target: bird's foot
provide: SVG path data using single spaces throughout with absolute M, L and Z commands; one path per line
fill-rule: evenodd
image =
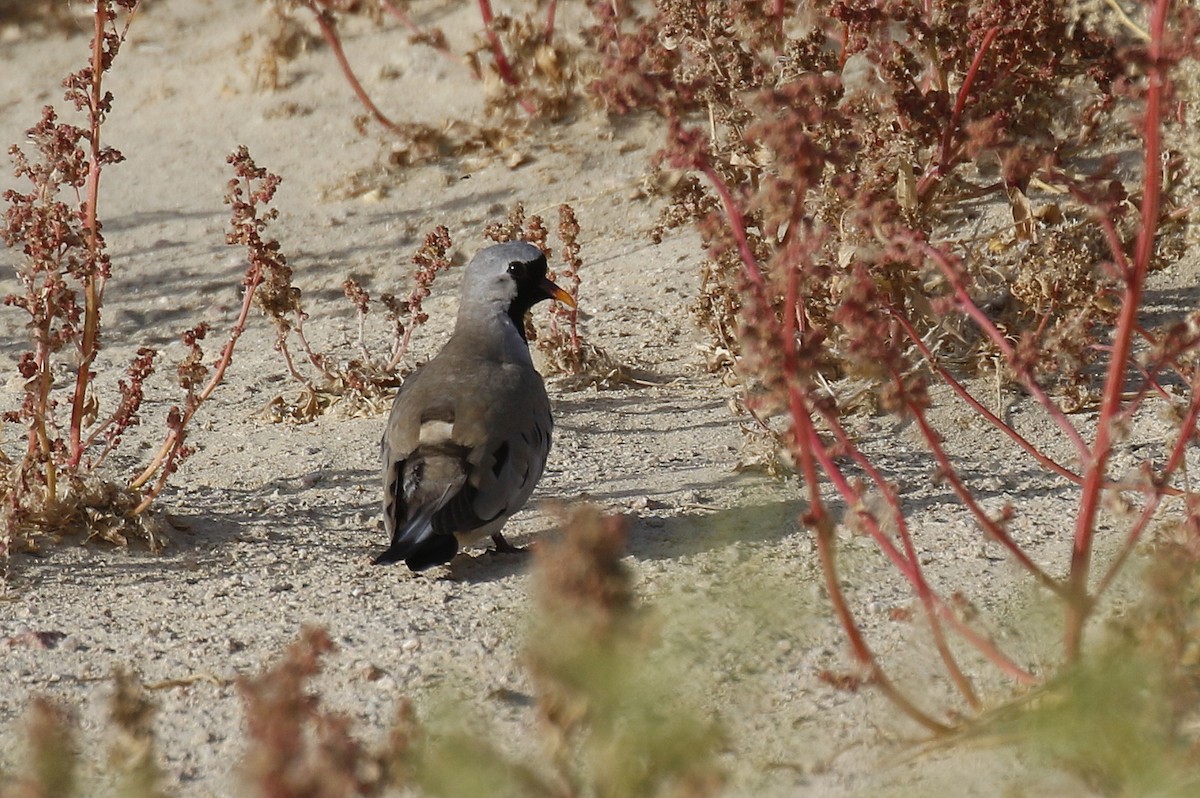
M 494 551 L 497 553 L 507 554 L 518 553 L 527 553 L 528 547 L 515 546 L 507 541 L 501 533 L 496 533 L 491 536 L 494 546 Z

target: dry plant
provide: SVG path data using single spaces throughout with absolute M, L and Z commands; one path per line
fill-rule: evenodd
M 454 733 L 429 728 L 416 748 L 411 770 L 422 793 L 447 798 L 470 798 L 499 795 L 520 798 L 666 798 L 673 795 L 700 798 L 719 794 L 725 780 L 715 758 L 723 741 L 719 729 L 694 709 L 695 691 L 664 662 L 646 665 L 657 643 L 654 620 L 635 601 L 630 575 L 621 562 L 626 540 L 626 520 L 583 506 L 566 516 L 561 538 L 539 544 L 535 557 L 535 619 L 524 656 L 532 675 L 540 732 L 548 762 L 522 763 L 499 751 L 477 725 Z
M 264 236 L 267 226 L 278 217 L 278 210 L 269 206 L 282 179 L 255 164 L 244 146 L 230 157 L 237 169 L 237 177 L 230 181 L 226 201 L 232 207 L 232 230 L 227 236 L 228 244 L 245 246 L 251 268 L 262 275 L 263 283 L 254 299 L 262 313 L 270 319 L 276 330 L 275 349 L 281 353 L 290 375 L 302 386 L 300 395 L 294 399 L 276 396 L 268 409 L 273 420 L 310 421 L 336 404 L 349 413 L 381 413 L 388 398 L 400 382 L 397 368 L 407 354 L 414 330 L 429 319 L 422 309 L 438 274 L 451 267 L 451 239 L 445 226 L 435 228 L 412 257 L 414 286 L 404 300 L 386 292 L 378 298 L 393 338 L 386 354 L 374 354 L 367 343 L 366 324 L 373 303 L 367 291 L 352 278 L 343 282 L 343 291 L 358 315 L 358 356 L 342 359 L 316 350 L 309 342 L 303 326 L 309 315 L 301 305 L 302 291 L 293 284 L 293 272 L 278 240 Z
M 307 628 L 276 665 L 258 677 L 240 682 L 250 724 L 250 743 L 243 770 L 259 794 L 272 797 L 313 795 L 332 796 L 375 795 L 386 789 L 406 788 L 424 795 L 466 798 L 503 795 L 551 798 L 648 798 L 674 796 L 697 798 L 716 795 L 725 782 L 715 759 L 723 740 L 716 725 L 703 719 L 691 704 L 696 697 L 665 663 L 646 669 L 647 656 L 657 644 L 656 621 L 636 603 L 629 571 L 623 566 L 626 520 L 583 506 L 565 518 L 563 535 L 538 548 L 535 564 L 535 620 L 526 649 L 547 762 L 521 763 L 493 746 L 485 729 L 456 730 L 445 725 L 419 724 L 407 700 L 401 699 L 390 738 L 374 751 L 353 740 L 346 718 L 326 713 L 306 686 L 319 671 L 319 660 L 334 649 L 325 632 Z
M 21 408 L 5 413 L 3 420 L 26 428 L 26 449 L 13 461 L 0 452 L 0 556 L 6 557 L 13 547 L 34 547 L 39 536 L 77 533 L 123 544 L 131 534 L 157 545 L 156 524 L 145 512 L 192 449 L 185 443 L 188 421 L 221 381 L 246 318 L 257 277 L 248 271 L 242 312 L 212 370 L 203 364 L 200 344 L 209 330 L 205 324 L 183 334 L 188 353 L 177 368 L 185 402 L 168 410 L 164 440 L 141 470 L 127 480 L 107 479 L 102 468 L 128 431 L 139 424 L 144 382 L 156 367 L 156 351 L 142 347 L 118 383 L 118 396 L 106 408 L 95 388 L 94 362 L 102 344 L 102 312 L 105 289 L 113 273 L 98 213 L 101 174 L 124 157 L 101 141 L 102 125 L 112 109 L 113 97 L 102 86 L 139 6 L 137 0 L 96 0 L 89 66 L 65 78 L 66 98 L 83 117 L 83 127 L 62 121 L 53 106 L 44 107 L 41 121 L 27 133 L 35 153 L 32 157 L 15 144 L 10 150 L 16 174 L 29 188 L 7 190 L 3 240 L 23 254 L 16 273 L 23 292 L 6 296 L 4 304 L 27 314 L 31 347 L 17 362 L 25 386 Z
M 1093 652 L 1034 691 L 992 711 L 978 723 L 946 741 L 954 744 L 973 740 L 1015 742 L 1033 757 L 1067 763 L 1101 795 L 1191 796 L 1200 790 L 1200 543 L 1195 530 L 1169 524 L 1156 535 L 1141 583 L 1145 589 L 1133 604 L 1107 624 Z
M 579 332 L 579 307 L 569 307 L 561 303 L 553 303 L 547 330 L 541 333 L 527 320 L 527 339 L 536 344 L 544 359 L 544 370 L 547 374 L 562 377 L 563 386 L 578 389 L 588 387 L 609 388 L 636 382 L 630 371 L 605 350 L 587 340 Z M 504 219 L 491 222 L 485 227 L 484 236 L 499 243 L 518 239 L 527 241 L 539 247 L 550 261 L 555 251 L 550 246 L 550 232 L 540 214 L 526 216 L 523 203 L 517 202 Z M 561 281 L 553 269 L 548 272 L 548 278 L 560 282 L 578 301 L 580 297 L 582 260 L 580 256 L 581 246 L 578 241 L 580 227 L 573 208 L 566 203 L 558 207 L 558 239 L 562 246 L 562 258 L 565 263 Z
M 241 51 L 261 53 L 248 64 L 256 87 L 272 89 L 284 84 L 281 63 L 303 51 L 312 39 L 298 20 L 311 17 L 365 113 L 355 118 L 355 126 L 362 133 L 374 122 L 390 134 L 384 162 L 353 175 L 332 193 L 340 198 L 362 195 L 394 181 L 397 174 L 411 166 L 443 158 L 475 154 L 504 155 L 511 169 L 528 160 L 517 145 L 525 138 L 536 121 L 557 122 L 577 108 L 584 98 L 583 76 L 586 53 L 555 34 L 557 0 L 545 4 L 544 18 L 532 13 L 495 13 L 490 0 L 477 0 L 482 27 L 474 48 L 464 54 L 453 53 L 441 29 L 417 25 L 399 0 L 262 0 L 268 7 L 268 30 L 258 37 L 244 36 Z M 340 27 L 347 17 L 362 17 L 378 25 L 387 20 L 397 21 L 408 32 L 410 46 L 427 46 L 440 55 L 466 66 L 483 87 L 486 122 L 458 118 L 433 124 L 397 119 L 380 108 L 360 80 L 345 51 Z
M 320 42 L 322 37 L 309 31 L 294 14 L 289 13 L 290 5 L 278 0 L 260 0 L 265 6 L 265 22 L 260 30 L 244 32 L 239 39 L 238 52 L 242 59 L 242 67 L 249 75 L 252 86 L 259 91 L 277 91 L 291 84 L 286 72 L 285 65 Z
M 288 648 L 278 663 L 257 677 L 240 679 L 238 685 L 245 706 L 249 747 L 242 765 L 243 775 L 256 794 L 269 798 L 342 798 L 380 795 L 403 770 L 394 766 L 407 750 L 408 705 L 402 701 L 399 721 L 390 740 L 377 751 L 370 750 L 350 734 L 350 718 L 323 710 L 318 697 L 307 691 L 308 682 L 320 672 L 320 659 L 336 649 L 326 633 L 316 628 L 304 628 L 299 639 Z
M 76 796 L 97 794 L 94 775 L 86 768 L 78 741 L 78 717 L 44 697 L 36 697 L 30 702 L 25 722 L 26 772 L 12 777 L 0 775 L 0 798 L 72 798 Z M 113 676 L 114 689 L 110 700 L 106 729 L 111 741 L 106 771 L 114 777 L 118 794 L 132 798 L 166 798 L 169 794 L 162 786 L 163 776 L 158 760 L 153 725 L 154 707 L 137 675 L 118 670 Z
M 26 712 L 25 726 L 26 764 L 25 772 L 14 777 L 6 778 L 0 773 L 0 798 L 72 798 L 78 794 L 78 752 L 76 748 L 76 730 L 74 721 L 66 711 L 44 697 L 37 697 L 31 701 Z
M 119 669 L 113 676 L 114 687 L 109 706 L 109 718 L 113 736 L 109 753 L 109 764 L 119 776 L 119 794 L 133 798 L 167 798 L 168 794 L 163 787 L 163 772 L 158 760 L 157 747 L 153 724 L 156 708 L 138 675 Z
M 808 505 L 802 520 L 816 535 L 828 593 L 859 669 L 852 681 L 873 685 L 930 732 L 946 732 L 954 711 L 925 709 L 889 676 L 843 586 L 838 560 L 838 517 L 825 485 L 845 504 L 845 523 L 869 537 L 912 590 L 941 666 L 968 711 L 982 710 L 984 701 L 961 657 L 961 644 L 1022 686 L 1045 681 L 1002 650 L 952 585 L 935 585 L 918 555 L 899 482 L 861 449 L 846 424 L 856 407 L 842 396 L 847 376 L 868 387 L 878 409 L 914 425 L 936 465 L 936 475 L 976 522 L 979 539 L 996 542 L 1062 609 L 1063 660 L 1070 666 L 1084 659 L 1084 633 L 1103 597 L 1168 499 L 1189 519 L 1198 505 L 1183 468 L 1200 413 L 1200 318 L 1194 314 L 1156 330 L 1143 324 L 1147 275 L 1178 249 L 1180 209 L 1163 189 L 1162 129 L 1177 124 L 1171 91 L 1176 64 L 1196 58 L 1197 15 L 1163 0 L 1144 3 L 1144 36 L 1101 23 L 1097 5 L 997 0 L 950 4 L 832 0 L 817 3 L 691 2 L 660 0 L 648 15 L 622 4 L 594 3 L 596 42 L 607 68 L 592 89 L 611 112 L 648 108 L 664 116 L 668 146 L 658 155 L 659 184 L 672 200 L 662 227 L 696 224 L 708 252 L 699 312 L 748 385 L 746 405 L 779 439 L 803 478 Z M 935 386 L 1021 449 L 1048 478 L 1077 491 L 1068 562 L 1041 562 L 1009 532 L 1012 519 L 1029 510 L 1018 497 L 998 514 L 988 511 L 931 419 Z M 998 368 L 1004 381 L 1021 389 L 1070 443 L 1074 457 L 1064 462 L 1020 433 L 971 388 L 970 378 Z M 1156 402 L 1176 420 L 1160 451 L 1120 479 L 1111 474 L 1114 454 L 1142 411 Z M 1111 559 L 1093 558 L 1107 506 L 1122 527 Z M 1133 177 L 1106 150 L 1132 144 L 1141 156 Z M 980 200 L 1004 211 L 975 223 L 975 236 L 967 232 Z M 1080 423 L 1069 414 L 1087 410 L 1095 424 Z
M 356 97 L 369 114 L 357 122 L 361 130 L 370 118 L 402 139 L 412 135 L 416 127 L 395 122 L 379 108 L 361 84 L 345 53 L 338 27 L 342 16 L 362 16 L 377 24 L 388 18 L 398 21 L 410 33 L 410 45 L 425 45 L 454 61 L 464 61 L 475 78 L 487 86 L 487 113 L 508 116 L 511 108 L 519 106 L 529 117 L 559 118 L 572 108 L 579 95 L 570 71 L 574 53 L 561 48 L 566 46 L 554 41 L 554 27 L 557 1 L 550 0 L 544 20 L 535 20 L 531 14 L 516 16 L 494 13 L 490 0 L 477 0 L 483 30 L 477 37 L 477 47 L 460 58 L 451 51 L 444 32 L 437 28 L 423 28 L 417 25 L 397 0 L 259 0 L 268 4 L 269 16 L 279 30 L 294 30 L 294 10 L 305 8 L 316 22 L 322 38 L 331 51 Z M 280 44 L 268 48 L 269 61 L 292 59 L 298 50 L 286 44 L 293 36 L 270 37 Z M 277 64 L 267 70 L 277 75 Z
M 408 784 L 408 759 L 418 729 L 407 700 L 400 699 L 394 729 L 386 741 L 373 750 L 351 736 L 349 718 L 323 709 L 317 696 L 308 692 L 309 682 L 321 672 L 321 658 L 335 650 L 326 632 L 306 627 L 277 663 L 255 676 L 237 680 L 247 719 L 247 748 L 240 772 L 250 794 L 267 798 L 341 798 L 377 796 Z M 110 739 L 109 757 L 97 772 L 88 767 L 77 741 L 78 720 L 46 698 L 37 697 L 31 702 L 26 723 L 25 772 L 12 776 L 0 773 L 0 798 L 68 798 L 111 793 L 97 788 L 101 783 L 114 782 L 118 794 L 130 798 L 166 798 L 179 793 L 165 786 L 153 726 L 156 707 L 137 675 L 118 670 L 112 677 L 113 689 L 105 731 Z

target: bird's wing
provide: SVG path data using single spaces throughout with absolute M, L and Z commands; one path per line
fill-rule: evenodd
M 525 504 L 542 474 L 549 449 L 552 427 L 548 403 L 539 377 L 537 384 L 518 398 L 515 393 L 508 406 L 493 407 L 488 414 L 488 432 L 477 437 L 467 435 L 464 444 L 475 438 L 477 442 L 469 451 L 466 484 L 433 518 L 434 530 L 460 533 L 465 542 L 487 533 L 498 531 L 498 526 Z M 464 432 L 470 432 L 471 423 L 466 423 Z
M 454 540 L 430 542 L 435 515 L 460 492 L 467 478 L 469 448 L 454 443 L 451 434 L 456 411 L 453 391 L 437 391 L 436 366 L 430 373 L 432 362 L 406 379 L 396 398 L 381 443 L 384 490 L 383 511 L 385 528 L 391 542 L 389 549 L 376 559 L 377 563 L 393 562 L 411 557 L 418 550 L 432 546 L 440 551 L 449 548 L 443 560 L 449 560 L 458 548 Z

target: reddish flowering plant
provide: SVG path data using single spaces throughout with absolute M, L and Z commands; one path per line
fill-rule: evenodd
M 848 509 L 846 523 L 868 535 L 912 590 L 945 673 L 969 708 L 982 706 L 974 675 L 961 664 L 960 641 L 1020 684 L 1043 679 L 1002 649 L 977 619 L 927 574 L 913 539 L 909 510 L 897 478 L 865 452 L 847 425 L 856 408 L 843 384 L 865 385 L 875 408 L 912 423 L 936 465 L 936 475 L 989 539 L 1063 605 L 1064 659 L 1075 662 L 1098 602 L 1167 498 L 1182 495 L 1187 513 L 1198 503 L 1179 477 L 1200 409 L 1194 364 L 1200 342 L 1188 319 L 1162 331 L 1143 327 L 1144 287 L 1165 237 L 1179 235 L 1162 214 L 1161 130 L 1172 122 L 1168 109 L 1174 63 L 1197 56 L 1194 13 L 1181 9 L 1167 26 L 1169 2 L 1148 2 L 1144 43 L 1128 40 L 1055 2 L 931 4 L 833 0 L 780 29 L 746 3 L 664 3 L 644 25 L 661 33 L 638 52 L 620 58 L 623 29 L 596 7 L 609 59 L 604 77 L 593 87 L 611 110 L 646 107 L 666 117 L 667 144 L 656 160 L 669 205 L 660 229 L 695 223 L 708 251 L 698 312 L 750 387 L 743 405 L 788 453 L 803 480 L 808 507 L 803 519 L 816 537 L 829 596 L 865 682 L 877 686 L 914 719 L 935 732 L 947 727 L 937 713 L 921 708 L 887 672 L 843 587 L 837 516 L 823 487 L 828 485 Z M 941 385 L 1053 479 L 1075 486 L 1078 501 L 1069 563 L 1046 563 L 1010 533 L 1021 504 L 992 511 L 984 506 L 963 462 L 945 444 L 932 412 Z M 985 364 L 1025 392 L 1071 444 L 1075 458 L 1066 461 L 1026 437 L 979 397 L 970 382 Z M 1114 479 L 1108 467 L 1124 430 L 1152 397 L 1170 404 L 1180 421 L 1161 454 L 1134 478 Z M 1143 183 L 1132 192 L 1120 183 L 1105 158 L 1086 168 L 1076 152 L 1126 124 L 1122 111 L 1138 103 Z M 1100 505 L 1118 495 L 1138 507 L 1113 558 L 1095 562 Z M 963 222 L 982 201 L 1012 218 L 972 239 Z M 1180 398 L 1163 381 L 1168 373 L 1187 390 Z M 1072 419 L 1080 411 L 1095 412 L 1095 427 Z M 1031 201 L 1034 187 L 1058 199 Z M 1142 375 L 1130 393 L 1129 374 Z

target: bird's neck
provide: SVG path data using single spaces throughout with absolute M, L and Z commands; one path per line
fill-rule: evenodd
M 495 359 L 516 362 L 532 362 L 524 329 L 524 319 L 514 320 L 509 313 L 498 311 L 493 314 L 464 316 L 460 315 L 457 321 L 453 337 L 458 339 L 459 345 L 469 346 L 478 354 Z
M 528 308 L 520 307 L 514 303 L 509 309 L 506 315 L 515 330 L 527 347 L 528 342 L 525 325 L 525 318 Z

